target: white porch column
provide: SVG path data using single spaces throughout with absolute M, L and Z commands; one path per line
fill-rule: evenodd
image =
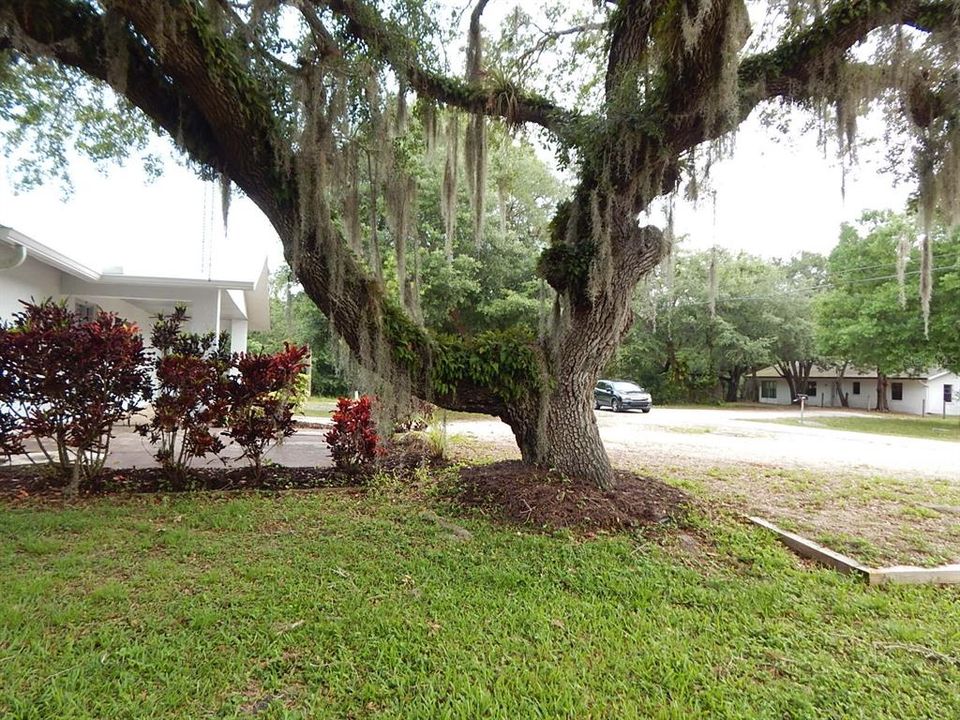
M 247 350 L 248 328 L 248 321 L 245 319 L 231 319 L 230 326 L 231 352 L 235 353 L 240 352 L 244 352 Z
M 221 328 L 220 322 L 221 306 L 221 293 L 219 289 L 213 289 L 209 292 L 205 290 L 199 299 L 191 304 L 188 313 L 191 317 L 190 325 L 192 332 L 203 334 L 210 332 L 219 335 Z

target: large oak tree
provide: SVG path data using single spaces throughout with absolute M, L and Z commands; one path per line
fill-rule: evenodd
M 514 62 L 491 68 L 483 51 L 481 19 L 488 0 L 478 0 L 471 13 L 466 71 L 457 77 L 441 59 L 441 37 L 422 2 L 376 3 L 364 0 L 0 0 L 0 47 L 7 63 L 49 59 L 107 83 L 171 136 L 196 163 L 219 174 L 246 193 L 268 217 L 299 280 L 362 365 L 394 385 L 445 406 L 498 414 L 514 431 L 524 459 L 609 486 L 613 475 L 590 407 L 589 390 L 631 321 L 630 300 L 637 281 L 657 264 L 670 244 L 660 228 L 640 224 L 637 217 L 658 198 L 672 194 L 696 166 L 694 149 L 728 135 L 761 104 L 800 105 L 834 119 L 841 138 L 852 138 L 856 118 L 875 100 L 886 108 L 888 122 L 907 133 L 925 211 L 956 210 L 958 166 L 958 2 L 954 0 L 799 0 L 766 8 L 753 38 L 744 0 L 625 0 L 596 3 L 577 25 L 548 27 L 542 34 L 514 32 Z M 432 106 L 466 112 L 466 176 L 474 192 L 475 234 L 482 239 L 486 124 L 491 118 L 544 131 L 577 173 L 576 191 L 556 211 L 538 270 L 557 293 L 552 324 L 540 339 L 509 332 L 454 339 L 433 337 L 411 316 L 402 287 L 400 303 L 392 300 L 357 252 L 350 193 L 333 190 L 356 170 L 351 138 L 365 138 L 368 149 L 391 143 L 382 101 L 384 87 L 398 93 L 398 114 L 409 91 Z M 520 72 L 570 35 L 585 38 L 573 46 L 585 63 L 601 59 L 596 101 L 575 109 L 525 88 Z M 406 176 L 389 158 L 384 164 L 386 202 L 403 234 Z M 303 33 L 284 38 L 291 16 Z

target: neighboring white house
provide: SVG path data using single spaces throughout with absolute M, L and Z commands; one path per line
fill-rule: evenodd
M 888 405 L 891 411 L 911 414 L 960 415 L 960 375 L 941 369 L 931 369 L 924 373 L 889 377 L 886 390 Z M 840 392 L 847 394 L 849 408 L 868 409 L 876 407 L 877 373 L 847 368 L 840 382 Z M 837 378 L 835 371 L 814 365 L 806 392 L 808 406 L 823 407 L 842 407 L 836 384 Z M 787 382 L 773 366 L 756 372 L 760 388 L 760 403 L 788 405 L 793 402 Z
M 151 327 L 158 312 L 168 313 L 178 305 L 186 305 L 191 319 L 189 330 L 202 333 L 226 331 L 230 333 L 232 351 L 246 351 L 248 331 L 269 329 L 269 281 L 266 261 L 256 277 L 237 280 L 217 280 L 123 275 L 122 271 L 97 272 L 53 249 L 8 227 L 0 226 L 0 321 L 9 320 L 12 314 L 22 308 L 21 300 L 52 298 L 66 301 L 81 312 L 93 312 L 98 308 L 116 313 L 123 318 L 138 325 L 148 342 Z

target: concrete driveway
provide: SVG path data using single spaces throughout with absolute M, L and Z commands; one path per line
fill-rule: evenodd
M 301 428 L 292 436 L 266 453 L 267 460 L 288 467 L 331 467 L 332 462 L 324 436 L 325 430 L 321 428 Z M 154 467 L 158 465 L 153 456 L 155 449 L 147 440 L 139 435 L 130 427 L 122 425 L 115 428 L 106 465 L 113 468 Z M 225 462 L 213 457 L 202 458 L 192 463 L 192 467 L 235 467 L 248 465 L 247 461 L 239 457 L 241 450 L 235 445 L 231 445 L 229 438 L 222 438 L 227 447 L 220 456 Z M 16 456 L 12 461 L 16 465 L 29 463 L 26 458 Z M 42 461 L 42 455 L 31 448 L 31 456 Z
M 781 418 L 799 418 L 797 409 L 673 409 L 656 407 L 648 414 L 634 411 L 616 414 L 608 410 L 595 411 L 601 435 L 615 463 L 624 459 L 633 464 L 663 465 L 675 461 L 708 465 L 748 463 L 788 468 L 830 469 L 892 475 L 944 478 L 960 483 L 960 443 L 787 425 L 765 422 Z M 512 438 L 509 428 L 499 421 L 459 421 L 451 424 L 451 431 L 483 439 L 510 442 Z M 837 414 L 845 411 L 807 410 L 805 418 Z

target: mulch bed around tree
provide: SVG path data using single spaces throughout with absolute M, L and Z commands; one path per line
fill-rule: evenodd
M 535 468 L 517 461 L 507 461 L 485 465 L 466 467 L 462 469 L 456 500 L 464 506 L 480 509 L 502 519 L 533 526 L 554 529 L 621 530 L 682 521 L 691 503 L 690 497 L 680 490 L 657 480 L 622 471 L 616 471 L 616 485 L 613 491 L 601 491 L 593 482 L 567 479 L 555 472 Z
M 349 477 L 331 468 L 269 466 L 263 469 L 261 478 L 256 478 L 251 467 L 229 468 L 193 468 L 185 479 L 177 480 L 166 476 L 161 468 L 107 468 L 98 479 L 89 484 L 81 484 L 80 495 L 98 495 L 118 493 L 147 493 L 207 490 L 276 490 L 342 486 L 351 484 Z M 58 497 L 63 495 L 66 482 L 53 474 L 50 468 L 40 465 L 0 466 L 0 499 L 25 499 L 33 497 Z
M 81 484 L 79 496 L 91 496 L 121 493 L 156 493 L 202 491 L 310 489 L 332 487 L 359 487 L 366 484 L 376 469 L 402 478 L 410 476 L 417 467 L 435 467 L 446 463 L 431 458 L 422 442 L 408 440 L 391 447 L 375 466 L 366 466 L 355 472 L 345 472 L 334 467 L 289 467 L 269 464 L 263 468 L 261 477 L 257 479 L 251 466 L 192 468 L 184 479 L 171 477 L 158 467 L 138 468 L 106 468 L 96 481 Z M 61 498 L 68 481 L 58 478 L 48 465 L 30 465 L 0 466 L 0 502 L 23 500 L 31 498 Z

